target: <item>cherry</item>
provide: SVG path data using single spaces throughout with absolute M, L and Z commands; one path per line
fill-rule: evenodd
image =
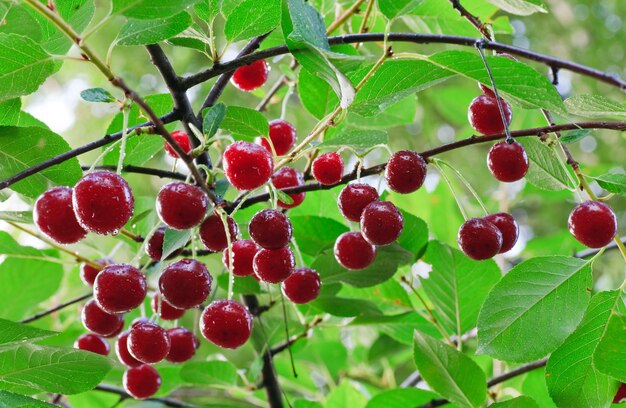
M 129 367 L 136 367 L 142 364 L 139 360 L 135 359 L 130 353 L 128 349 L 128 337 L 130 332 L 127 330 L 122 333 L 118 338 L 115 344 L 115 350 L 119 361 L 123 364 Z
M 304 179 L 302 173 L 295 169 L 290 167 L 282 167 L 273 174 L 271 178 L 273 185 L 278 189 L 301 186 L 304 185 Z M 293 208 L 301 204 L 305 198 L 306 192 L 297 193 L 289 194 L 294 203 L 288 204 L 278 199 L 278 205 L 283 208 Z
M 198 261 L 191 259 L 183 259 L 167 266 L 161 275 L 159 282 L 159 287 L 163 298 L 175 308 L 184 309 L 189 309 L 197 306 L 206 300 L 211 290 L 212 278 L 204 264 Z
M 262 146 L 271 153 L 272 151 L 272 147 L 268 141 L 271 141 L 276 155 L 281 156 L 287 154 L 295 144 L 297 139 L 296 134 L 296 130 L 291 123 L 284 120 L 274 120 L 269 123 L 269 140 L 265 137 L 260 137 L 256 139 L 256 143 Z
M 91 300 L 84 305 L 81 314 L 81 319 L 84 326 L 87 330 L 102 336 L 108 336 L 112 335 L 120 330 L 124 323 L 122 315 L 114 314 L 110 314 L 101 309 L 95 301 L 96 300 Z
M 295 266 L 295 260 L 294 255 L 289 246 L 277 249 L 262 249 L 258 251 L 253 260 L 253 267 L 255 275 L 263 282 L 274 283 L 278 283 L 284 281 L 292 272 Z
M 94 285 L 94 299 L 103 310 L 111 314 L 128 312 L 141 304 L 146 296 L 147 290 L 147 285 L 145 275 L 135 267 L 125 264 L 108 265 L 97 275 Z
M 476 260 L 483 260 L 488 259 L 499 253 L 502 247 L 503 239 L 501 232 L 497 227 L 486 219 L 478 218 L 474 218 L 467 221 L 460 227 L 457 238 L 459 247 L 469 257 Z
M 110 347 L 107 341 L 102 337 L 98 335 L 92 334 L 83 334 L 76 340 L 74 344 L 74 348 L 95 353 L 106 356 L 110 353 Z
M 98 269 L 91 265 L 86 263 L 82 263 L 80 267 L 80 275 L 81 279 L 85 285 L 92 286 L 94 284 L 96 277 L 103 268 Z M 99 259 L 94 262 L 104 267 L 115 262 L 111 259 L 105 258 L 107 259 Z
M 356 222 L 360 221 L 361 214 L 366 206 L 374 201 L 378 201 L 379 197 L 375 188 L 366 184 L 352 183 L 343 188 L 338 197 L 338 206 L 340 211 L 346 219 Z
M 71 244 L 79 241 L 86 236 L 87 232 L 79 223 L 72 207 L 72 190 L 68 187 L 55 187 L 48 190 L 38 197 L 34 205 L 33 216 L 34 221 L 42 232 L 47 236 L 57 242 L 63 244 Z
M 616 404 L 626 400 L 626 383 L 621 383 L 620 387 L 617 392 L 613 400 L 613 403 Z
M 132 216 L 134 208 L 134 199 L 129 185 L 122 177 L 114 173 L 106 171 L 96 171 L 83 176 L 74 187 L 72 198 L 73 208 L 78 221 L 86 230 L 99 234 L 117 234 Z
M 162 187 L 157 196 L 156 206 L 159 216 L 164 223 L 171 228 L 178 230 L 183 230 L 191 228 L 199 224 L 204 218 L 206 214 L 208 206 L 208 198 L 200 188 L 183 182 L 172 182 Z
M 223 167 L 224 173 L 229 183 L 238 190 L 253 190 L 265 184 L 270 178 L 272 174 L 274 165 L 271 153 L 266 149 L 256 144 L 242 141 L 237 141 L 226 148 L 223 155 Z
M 417 153 L 412 151 L 405 150 L 394 153 L 388 162 L 385 171 L 385 178 L 390 189 L 398 193 L 405 194 L 411 193 L 419 189 L 423 184 L 425 180 L 427 171 L 427 166 L 426 161 Z
M 193 357 L 196 351 L 199 346 L 199 342 L 196 336 L 189 330 L 183 327 L 178 327 L 167 330 L 167 331 L 171 344 L 170 350 L 165 359 L 170 362 L 177 363 L 185 362 Z
M 340 235 L 337 239 L 334 246 L 334 252 L 337 262 L 346 269 L 355 270 L 364 269 L 372 264 L 376 256 L 376 247 L 365 240 L 360 232 L 347 232 Z
M 205 219 L 200 228 L 199 232 L 200 238 L 203 243 L 209 250 L 217 252 L 221 251 L 227 248 L 228 244 L 228 240 L 222 219 L 218 214 L 214 213 Z M 227 221 L 229 231 L 230 241 L 234 242 L 237 238 L 239 231 L 238 225 L 232 217 L 228 216 Z
M 617 222 L 616 217 L 612 209 L 604 203 L 599 201 L 585 201 L 575 207 L 569 215 L 568 224 L 570 233 L 580 242 L 586 246 L 592 248 L 600 248 L 608 245 L 615 236 L 617 232 Z
M 181 131 L 174 131 L 170 134 L 174 140 L 183 151 L 188 154 L 191 152 L 192 148 L 190 140 L 187 134 Z M 170 157 L 175 158 L 180 158 L 176 152 L 173 147 L 169 143 L 165 142 L 164 147 L 166 152 Z
M 153 312 L 158 315 L 160 319 L 167 320 L 175 320 L 180 318 L 185 314 L 185 309 L 179 309 L 174 307 L 166 301 L 160 298 L 159 294 L 154 294 L 151 301 L 151 307 Z
M 294 303 L 299 304 L 307 303 L 317 298 L 319 294 L 321 286 L 320 278 L 318 273 L 312 269 L 308 268 L 296 268 L 288 278 L 281 283 L 282 290 L 285 296 Z
M 230 81 L 240 90 L 248 92 L 252 91 L 262 86 L 267 81 L 268 75 L 270 69 L 268 64 L 263 60 L 258 60 L 250 64 L 236 69 Z
M 485 95 L 480 95 L 472 100 L 468 109 L 468 119 L 471 126 L 478 132 L 485 135 L 503 133 L 505 129 L 496 99 Z M 500 98 L 507 126 L 511 123 L 512 114 L 510 105 L 505 100 Z
M 253 274 L 253 258 L 259 250 L 259 247 L 251 240 L 239 240 L 232 243 L 233 261 L 233 266 L 232 271 L 235 276 L 248 276 Z M 228 249 L 224 251 L 222 259 L 224 265 L 228 270 L 230 263 L 229 252 Z
M 130 329 L 127 341 L 128 350 L 134 358 L 144 363 L 152 364 L 163 360 L 169 352 L 170 348 L 170 340 L 166 331 L 158 325 L 149 321 L 141 320 L 133 324 Z
M 276 249 L 287 246 L 292 237 L 292 224 L 285 214 L 277 210 L 271 209 L 264 209 L 254 215 L 249 224 L 249 233 L 254 242 L 260 246 L 267 249 Z
M 502 245 L 499 253 L 504 253 L 512 249 L 518 240 L 519 232 L 519 228 L 515 219 L 509 213 L 495 213 L 484 217 L 486 220 L 496 226 L 502 235 Z
M 523 178 L 527 172 L 529 167 L 529 161 L 525 150 L 521 144 L 514 141 L 510 143 L 503 141 L 493 145 L 490 150 L 487 157 L 487 163 L 490 171 L 497 180 L 504 182 L 511 182 L 519 180 Z
M 250 336 L 252 327 L 252 322 L 253 318 L 247 308 L 235 301 L 231 300 L 216 300 L 206 307 L 202 313 L 200 321 L 200 328 L 203 335 L 207 340 L 221 347 L 233 349 L 237 348 L 244 344 Z
M 490 88 L 485 85 L 482 84 L 482 83 L 478 83 L 479 87 L 486 96 L 493 98 L 495 98 L 495 94 Z M 498 53 L 497 56 L 498 56 L 509 59 L 513 61 L 519 61 L 511 55 L 507 53 Z
M 338 183 L 342 177 L 344 169 L 344 165 L 341 155 L 335 152 L 329 152 L 321 155 L 314 159 L 312 163 L 312 175 L 320 184 L 327 185 L 333 185 Z
M 146 364 L 135 367 L 132 367 L 126 370 L 123 375 L 123 385 L 125 390 L 135 399 L 145 399 L 154 395 L 160 387 L 161 383 L 161 378 L 157 370 L 151 366 Z
M 361 232 L 364 238 L 373 245 L 381 246 L 390 244 L 396 240 L 401 234 L 403 227 L 403 216 L 393 203 L 386 201 L 375 201 L 366 206 L 361 216 L 360 222 Z

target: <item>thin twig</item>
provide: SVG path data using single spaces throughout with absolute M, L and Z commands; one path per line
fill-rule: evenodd
M 196 405 L 179 400 L 170 398 L 146 398 L 145 401 L 150 401 L 157 402 L 169 407 L 195 408 Z M 134 398 L 128 394 L 124 389 L 117 387 L 105 384 L 101 384 L 94 388 L 94 390 L 110 393 L 116 394 L 120 396 L 122 400 Z
M 38 313 L 30 317 L 24 319 L 19 322 L 21 323 L 29 323 L 36 320 L 40 319 L 55 312 L 77 303 L 81 302 L 93 296 L 92 292 L 83 295 L 60 304 L 54 307 Z
M 187 176 L 181 173 L 159 169 L 149 168 L 131 165 L 127 165 L 122 167 L 122 172 L 142 174 L 155 176 L 161 178 L 165 178 L 182 181 L 186 180 Z M 107 165 L 102 165 L 100 166 L 93 166 L 94 169 L 115 171 L 117 166 Z M 92 166 L 88 165 L 82 165 L 81 168 L 83 170 L 89 170 Z

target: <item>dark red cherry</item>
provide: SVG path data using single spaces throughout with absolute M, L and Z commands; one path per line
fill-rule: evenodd
M 192 149 L 191 143 L 187 134 L 181 131 L 175 131 L 170 134 L 174 140 L 185 153 L 189 154 Z M 177 154 L 173 148 L 169 143 L 165 142 L 164 148 L 166 152 L 170 157 L 175 158 L 179 158 L 178 154 Z
M 83 176 L 74 187 L 72 198 L 73 208 L 78 221 L 86 230 L 99 234 L 117 234 L 132 216 L 134 208 L 134 199 L 129 185 L 122 177 L 114 173 L 106 171 L 96 171 Z
M 334 252 L 337 262 L 346 269 L 355 270 L 363 269 L 371 265 L 375 259 L 376 255 L 376 250 L 375 246 L 366 241 L 360 232 L 347 232 L 340 235 L 337 239 L 334 246 Z
M 274 120 L 269 123 L 269 139 L 271 141 L 277 156 L 281 156 L 287 154 L 295 144 L 297 139 L 296 136 L 296 130 L 291 123 L 284 120 Z M 270 152 L 273 152 L 267 137 L 260 137 L 256 139 L 256 143 L 264 147 Z
M 600 248 L 608 245 L 615 236 L 617 232 L 617 219 L 612 209 L 604 203 L 599 201 L 585 201 L 575 207 L 569 215 L 568 224 L 570 233 L 580 242 L 584 245 L 591 248 Z
M 268 64 L 263 60 L 259 60 L 247 65 L 236 69 L 230 81 L 240 90 L 248 92 L 252 91 L 262 86 L 267 80 L 270 68 Z
M 79 241 L 86 236 L 87 232 L 79 223 L 74 212 L 72 205 L 72 189 L 65 187 L 54 187 L 43 193 L 36 201 L 34 205 L 33 216 L 34 221 L 42 232 L 51 239 L 62 244 L 71 244 Z
M 209 341 L 221 347 L 233 349 L 237 348 L 244 344 L 250 336 L 252 328 L 252 322 L 253 318 L 247 308 L 235 301 L 231 300 L 216 300 L 211 303 L 202 313 L 200 320 L 200 328 L 203 336 Z
M 146 254 L 155 261 L 162 261 L 164 239 L 167 228 L 163 226 L 157 229 L 148 240 L 148 241 L 145 247 Z M 166 258 L 168 259 L 174 258 L 182 252 L 182 248 L 175 251 Z
M 198 261 L 191 259 L 183 259 L 167 266 L 163 272 L 159 280 L 159 287 L 163 298 L 173 306 L 180 309 L 189 309 L 197 306 L 206 300 L 211 290 L 212 278 L 207 269 L 206 265 Z
M 495 94 L 490 88 L 486 86 L 481 83 L 478 83 L 479 87 L 486 96 L 493 98 L 495 98 Z M 498 56 L 509 59 L 513 61 L 518 61 L 518 60 L 509 54 L 505 53 L 498 53 L 497 56 Z
M 529 167 L 529 161 L 525 150 L 521 144 L 514 141 L 510 143 L 503 141 L 493 145 L 490 150 L 487 157 L 487 163 L 490 171 L 497 180 L 504 182 L 511 182 L 519 180 L 523 178 L 527 172 Z
M 206 248 L 212 251 L 217 252 L 221 251 L 227 248 L 228 244 L 228 240 L 222 219 L 218 214 L 214 213 L 205 219 L 200 228 L 199 232 L 200 238 Z M 227 221 L 229 229 L 230 241 L 234 242 L 237 238 L 239 231 L 238 225 L 232 217 L 228 216 Z
M 622 383 L 619 388 L 613 400 L 613 403 L 616 404 L 626 400 L 626 383 Z
M 123 364 L 129 367 L 136 367 L 142 364 L 139 360 L 135 359 L 130 353 L 128 349 L 128 341 L 129 331 L 127 330 L 120 334 L 115 344 L 115 350 L 119 361 Z
M 131 355 L 136 359 L 144 363 L 152 364 L 164 360 L 170 349 L 170 340 L 166 331 L 158 325 L 149 321 L 138 321 L 131 326 L 127 342 L 128 349 Z
M 109 313 L 125 313 L 139 306 L 143 301 L 147 292 L 147 285 L 145 275 L 139 270 L 131 265 L 123 264 L 117 264 L 105 267 L 97 276 L 94 285 L 94 299 L 103 310 Z
M 295 266 L 295 260 L 294 255 L 289 246 L 277 249 L 262 249 L 258 251 L 253 260 L 253 267 L 255 275 L 263 282 L 272 283 L 278 283 L 284 281 L 292 272 Z
M 294 303 L 299 304 L 307 303 L 317 298 L 319 294 L 321 286 L 321 283 L 319 275 L 315 270 L 308 268 L 296 268 L 288 278 L 282 282 L 281 287 L 283 292 L 288 299 Z
M 285 214 L 280 211 L 272 209 L 265 209 L 255 214 L 249 224 L 249 233 L 254 242 L 260 246 L 267 249 L 277 249 L 288 245 L 292 237 L 292 224 Z
M 96 277 L 101 270 L 106 266 L 114 263 L 113 260 L 107 258 L 105 259 L 99 259 L 94 262 L 102 266 L 101 268 L 96 268 L 91 265 L 86 263 L 82 263 L 80 269 L 80 277 L 84 284 L 89 286 L 93 286 Z
M 485 219 L 479 218 L 474 218 L 467 221 L 460 227 L 457 238 L 459 247 L 469 257 L 476 260 L 483 260 L 491 258 L 501 251 L 503 240 L 502 235 L 499 229 L 493 224 Z
M 223 155 L 223 161 L 224 173 L 227 179 L 232 186 L 239 190 L 253 190 L 265 184 L 270 178 L 272 174 L 274 165 L 271 153 L 262 146 L 252 143 L 241 141 L 237 141 L 226 148 Z
M 302 173 L 295 169 L 290 167 L 282 167 L 273 174 L 271 178 L 273 184 L 277 189 L 281 189 L 300 186 L 304 185 L 304 179 Z M 282 201 L 278 200 L 278 205 L 282 208 L 293 208 L 301 204 L 305 198 L 306 193 L 305 192 L 289 194 L 293 201 L 290 205 Z
M 107 341 L 101 336 L 89 333 L 90 334 L 84 334 L 78 337 L 74 344 L 74 348 L 95 353 L 106 356 L 110 353 L 110 347 Z
M 157 392 L 161 384 L 161 378 L 157 370 L 148 364 L 144 364 L 139 366 L 128 368 L 123 375 L 123 385 L 125 390 L 134 398 L 139 400 L 151 397 Z
M 504 253 L 512 249 L 518 240 L 519 232 L 519 228 L 517 223 L 513 216 L 507 213 L 494 213 L 496 214 L 491 214 L 485 217 L 485 219 L 496 226 L 502 234 L 502 245 L 499 253 Z
M 159 294 L 154 294 L 151 301 L 151 307 L 153 312 L 158 315 L 160 319 L 167 320 L 175 320 L 180 318 L 185 314 L 185 309 L 179 309 L 174 307 L 166 301 L 160 298 Z
M 425 180 L 427 172 L 427 166 L 426 162 L 420 155 L 413 151 L 403 150 L 395 153 L 389 160 L 385 169 L 385 178 L 390 189 L 398 193 L 405 194 L 411 193 L 419 189 L 423 184 Z
M 505 129 L 496 99 L 485 95 L 481 95 L 472 100 L 468 109 L 468 119 L 471 126 L 478 132 L 485 135 L 489 135 L 503 133 Z M 511 122 L 512 114 L 510 105 L 502 98 L 501 103 L 508 126 Z
M 375 201 L 366 206 L 361 216 L 360 222 L 361 232 L 364 238 L 373 245 L 381 246 L 390 244 L 396 240 L 401 234 L 403 227 L 403 217 L 401 213 L 393 203 L 386 201 Z
M 123 321 L 117 329 L 113 332 L 111 334 L 102 336 L 102 337 L 109 338 L 113 338 L 118 336 L 122 331 L 124 327 Z
M 199 224 L 204 218 L 206 214 L 209 202 L 207 197 L 200 188 L 183 182 L 172 182 L 162 187 L 157 196 L 156 204 L 157 212 L 162 221 L 171 228 L 178 230 L 183 230 L 191 228 Z
M 344 169 L 344 164 L 341 155 L 335 152 L 329 152 L 321 155 L 314 159 L 312 166 L 312 175 L 320 184 L 327 185 L 333 185 L 339 182 L 342 177 Z
M 95 301 L 91 300 L 84 305 L 81 314 L 81 319 L 84 326 L 87 330 L 102 336 L 109 336 L 119 331 L 124 323 L 122 315 L 116 314 L 110 314 L 101 309 Z
M 343 188 L 338 197 L 338 206 L 340 211 L 347 220 L 358 222 L 365 207 L 371 203 L 379 200 L 379 196 L 375 188 L 366 184 L 352 183 Z
M 170 350 L 166 358 L 167 361 L 177 363 L 185 362 L 193 357 L 199 345 L 199 342 L 196 336 L 189 330 L 183 327 L 178 327 L 167 330 L 167 331 L 171 344 Z
M 248 276 L 253 274 L 253 259 L 260 248 L 251 240 L 239 240 L 232 243 L 233 263 L 233 269 L 232 271 L 235 276 Z M 222 260 L 225 267 L 228 269 L 230 264 L 229 252 L 227 248 L 223 254 Z

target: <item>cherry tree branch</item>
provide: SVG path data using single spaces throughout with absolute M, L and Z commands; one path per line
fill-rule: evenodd
M 149 168 L 131 165 L 127 165 L 122 167 L 122 172 L 142 174 L 155 176 L 161 178 L 165 178 L 184 181 L 188 177 L 181 173 L 153 168 Z M 111 165 L 101 165 L 99 166 L 94 166 L 93 169 L 115 171 L 118 167 Z M 83 170 L 89 170 L 93 166 L 86 165 L 82 165 L 81 168 Z
M 173 407 L 192 408 L 196 407 L 196 405 L 179 400 L 171 398 L 146 398 L 145 401 L 150 401 L 157 402 L 169 407 Z M 127 393 L 124 389 L 117 387 L 105 384 L 100 384 L 94 388 L 94 390 L 106 392 L 115 394 L 119 395 L 121 400 L 129 399 L 133 399 L 133 397 Z
M 35 321 L 67 307 L 83 301 L 93 296 L 92 292 L 83 295 L 60 304 L 56 306 L 46 310 L 38 313 L 30 317 L 21 320 L 20 323 L 29 323 Z

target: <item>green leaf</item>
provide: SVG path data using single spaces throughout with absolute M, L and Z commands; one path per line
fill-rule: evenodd
M 32 211 L 0 211 L 0 220 L 21 223 L 32 224 L 33 222 Z
M 194 10 L 199 18 L 206 21 L 206 22 L 211 23 L 216 16 L 220 14 L 222 4 L 223 0 L 200 0 L 194 5 Z
M 308 255 L 315 256 L 327 249 L 332 248 L 337 237 L 343 233 L 349 230 L 344 224 L 332 219 L 318 216 L 307 216 L 294 216 L 290 217 L 294 233 L 294 237 L 301 252 Z
M 276 195 L 279 202 L 288 205 L 290 205 L 294 203 L 294 199 L 288 194 L 279 189 L 275 189 L 277 190 L 274 190 Z
M 535 400 L 529 397 L 525 396 L 521 396 L 505 401 L 492 404 L 490 407 L 497 408 L 540 408 L 540 407 Z
M 626 174 L 622 173 L 608 173 L 594 178 L 599 185 L 605 190 L 611 193 L 626 195 Z
M 425 334 L 415 331 L 414 358 L 419 373 L 429 386 L 436 392 L 453 403 L 459 406 L 472 408 L 482 406 L 487 400 L 487 388 L 485 374 L 471 358 L 451 347 Z
M 538 138 L 530 137 L 528 138 L 521 138 L 517 141 L 522 144 L 527 154 L 530 164 L 528 172 L 526 176 L 526 180 L 533 185 L 544 190 L 557 191 L 573 188 L 569 177 L 554 150 L 543 143 Z
M 190 241 L 192 234 L 192 229 L 184 230 L 175 230 L 170 228 L 166 228 L 164 236 L 163 245 L 162 260 L 166 259 L 173 253 L 179 249 L 184 247 Z
M 246 140 L 250 141 L 259 136 L 267 136 L 269 133 L 269 125 L 267 119 L 258 111 L 248 108 L 233 106 L 229 106 L 226 111 L 226 115 L 222 121 L 221 128 L 231 132 L 233 136 L 236 140 Z
M 224 31 L 227 40 L 231 42 L 247 39 L 266 33 L 274 29 L 280 24 L 281 12 L 281 5 L 280 0 L 243 0 L 227 15 L 225 15 L 226 21 Z
M 250 294 L 260 294 L 261 290 L 259 282 L 255 278 L 251 276 L 242 277 L 234 276 L 233 291 L 235 293 L 247 295 Z M 222 273 L 217 278 L 217 282 L 220 288 L 227 291 L 229 287 L 229 273 Z
M 547 11 L 542 4 L 541 0 L 486 0 L 499 7 L 503 10 L 509 13 L 524 16 L 539 12 L 540 13 L 547 13 Z
M 80 95 L 83 100 L 90 102 L 104 102 L 108 103 L 111 102 L 115 102 L 116 100 L 108 91 L 102 88 L 92 88 L 81 91 Z
M 375 303 L 369 301 L 357 299 L 352 299 L 340 297 L 334 295 L 330 296 L 321 295 L 315 300 L 308 304 L 315 309 L 328 313 L 334 316 L 345 317 L 351 317 L 363 315 L 376 315 L 381 313 Z
M 181 12 L 199 0 L 161 0 L 157 1 L 151 0 L 112 0 L 112 14 L 121 14 L 131 18 L 140 19 L 153 20 L 170 17 Z
M 379 9 L 384 16 L 389 20 L 392 20 L 404 14 L 408 14 L 413 9 L 423 1 L 421 0 L 377 0 Z
M 374 146 L 379 145 L 388 145 L 388 136 L 386 131 L 378 130 L 349 130 L 351 131 L 337 133 L 333 137 L 317 146 L 318 148 L 325 149 L 335 149 L 346 146 L 359 151 L 370 149 Z
M 401 210 L 404 222 L 402 233 L 397 242 L 400 246 L 413 254 L 413 261 L 417 261 L 423 254 L 428 243 L 428 226 L 425 221 L 417 217 L 410 213 Z
M 370 400 L 366 406 L 366 408 L 412 408 L 427 404 L 432 400 L 438 398 L 438 395 L 426 390 L 414 388 L 397 388 L 382 392 L 376 395 Z
M 122 27 L 118 37 L 117 44 L 126 46 L 139 45 L 155 44 L 175 36 L 183 31 L 191 25 L 191 17 L 187 12 L 182 12 L 167 18 L 163 18 L 155 20 L 129 19 L 127 23 Z
M 217 132 L 220 127 L 225 116 L 227 108 L 223 103 L 217 103 L 216 105 L 206 108 L 203 112 L 203 131 L 207 138 L 213 137 Z
M 321 119 L 333 110 L 339 103 L 339 99 L 327 82 L 305 69 L 300 69 L 298 77 L 298 94 L 304 107 L 317 119 Z
M 25 396 L 4 391 L 0 391 L 0 408 L 52 408 L 57 406 Z
M 0 16 L 3 16 L 2 24 L 0 24 L 0 33 L 12 33 L 27 37 L 38 43 L 42 40 L 42 28 L 36 18 L 30 13 L 30 7 L 26 5 L 5 1 L 0 3 Z
M 584 117 L 599 117 L 626 116 L 626 106 L 601 95 L 577 95 L 567 99 L 564 102 L 568 112 L 573 115 Z
M 584 138 L 590 134 L 590 129 L 575 129 L 577 130 L 566 131 L 561 133 L 561 137 L 559 139 L 561 143 L 565 144 L 569 144 L 577 142 Z
M 407 126 L 412 124 L 415 120 L 417 109 L 417 99 L 413 94 L 392 105 L 376 116 L 367 118 L 351 112 L 348 113 L 348 122 L 352 127 L 361 128 L 373 129 L 373 128 L 386 130 L 392 127 L 401 126 Z
M 621 291 L 608 319 L 605 332 L 594 354 L 593 362 L 598 370 L 603 373 L 626 384 L 626 294 Z
M 367 401 L 365 396 L 354 388 L 349 381 L 344 380 L 327 395 L 325 406 L 327 408 L 341 407 L 360 408 L 364 408 Z
M 205 361 L 203 362 L 189 362 L 184 364 L 180 372 L 181 379 L 186 382 L 191 384 L 206 385 L 219 385 L 232 386 L 236 384 L 238 378 L 237 369 L 232 363 L 225 361 Z
M 10 99 L 0 103 L 0 126 L 37 127 L 41 127 L 48 129 L 46 125 L 29 114 L 20 110 L 22 105 L 19 97 L 14 99 Z
M 0 319 L 0 350 L 16 346 L 28 342 L 34 342 L 49 337 L 57 335 L 57 333 L 50 331 L 37 328 L 3 319 Z
M 580 321 L 589 301 L 592 284 L 592 262 L 573 258 L 554 256 L 533 258 L 519 264 L 509 271 L 491 291 L 481 309 L 478 321 L 478 334 L 479 348 L 477 352 L 503 360 L 524 362 L 540 358 L 553 351 L 572 333 Z M 558 324 L 553 320 L 558 317 Z
M 379 330 L 400 343 L 404 344 L 409 346 L 413 344 L 413 339 L 415 330 L 435 336 L 439 335 L 437 330 L 433 324 L 415 312 L 407 312 L 396 315 L 366 316 L 360 316 L 354 319 L 350 324 L 352 326 L 364 325 L 375 326 L 376 330 Z

